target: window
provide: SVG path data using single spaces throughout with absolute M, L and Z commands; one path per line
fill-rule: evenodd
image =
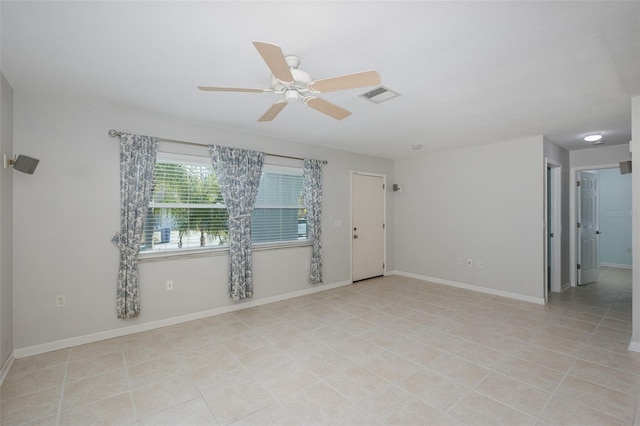
M 160 252 L 178 252 L 190 249 L 224 247 L 228 245 L 228 214 L 209 158 L 159 153 L 154 173 L 154 183 L 141 246 L 141 253 Z M 302 204 L 303 191 L 302 169 L 298 167 L 285 167 L 265 164 L 252 217 L 252 238 L 254 243 L 273 243 L 307 240 L 306 210 Z
M 255 205 L 252 215 L 252 239 L 254 243 L 266 242 L 289 241 L 303 239 L 307 239 L 306 216 L 306 210 L 303 205 L 303 185 L 302 168 L 297 168 L 264 165 Z
M 193 158 L 186 160 L 167 158 L 159 155 L 155 167 L 153 189 L 149 208 L 145 223 L 145 231 L 143 235 L 141 251 L 173 250 L 226 245 L 228 237 L 227 228 L 227 212 L 220 192 L 218 183 L 211 166 L 202 159 Z

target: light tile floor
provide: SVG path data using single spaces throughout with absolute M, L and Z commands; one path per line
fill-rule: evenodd
M 416 425 L 423 424 L 446 425 L 628 425 L 634 423 L 640 390 L 640 353 L 626 351 L 631 329 L 631 270 L 603 268 L 598 282 L 551 296 L 550 304 L 542 306 L 397 276 L 381 278 L 298 298 L 128 336 L 16 360 L 0 390 L 1 425 L 231 425 Z

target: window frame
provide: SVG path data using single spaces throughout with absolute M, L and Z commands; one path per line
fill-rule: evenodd
M 186 258 L 194 258 L 227 255 L 229 250 L 229 245 L 222 246 L 213 246 L 197 247 L 162 250 L 154 250 L 140 251 L 138 258 L 141 263 Z M 209 156 L 194 154 L 185 154 L 166 151 L 158 151 L 156 161 L 156 163 L 164 161 L 178 163 L 190 163 L 211 166 L 211 160 Z M 312 242 L 309 237 L 303 239 L 282 241 L 256 242 L 252 242 L 252 250 L 256 251 L 271 250 L 311 246 Z M 284 171 L 294 169 L 298 169 L 302 172 L 302 165 L 282 164 L 266 155 L 263 169 L 263 173 L 266 170 L 279 170 Z M 224 206 L 226 208 L 225 204 L 198 204 L 193 206 L 208 208 L 219 208 Z M 191 206 L 183 204 L 174 204 L 168 203 L 161 206 L 164 208 Z M 262 208 L 282 208 L 282 205 L 265 204 L 257 207 Z M 154 205 L 151 202 L 149 207 L 159 207 Z M 294 208 L 293 204 L 284 208 Z M 299 205 L 295 208 L 303 207 Z M 290 173 L 295 175 L 299 173 Z
M 286 166 L 275 164 L 265 161 L 262 172 L 264 177 L 264 173 L 270 173 L 275 174 L 295 176 L 301 179 L 303 178 L 303 168 L 300 166 Z M 259 204 L 260 188 L 258 191 L 258 197 L 254 206 L 254 211 L 261 209 L 277 209 L 281 210 L 288 209 L 298 211 L 301 209 L 305 209 L 307 208 L 303 205 L 304 201 L 299 201 L 299 204 L 271 204 L 267 203 L 263 204 Z M 301 241 L 307 241 L 311 242 L 307 234 L 307 238 L 299 238 L 295 240 L 273 241 L 253 242 L 251 246 L 256 247 L 266 246 L 273 244 Z M 298 197 L 303 196 L 304 195 L 300 193 Z

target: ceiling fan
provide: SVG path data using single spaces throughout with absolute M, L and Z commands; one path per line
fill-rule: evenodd
M 381 81 L 379 74 L 376 70 L 372 70 L 329 78 L 314 81 L 308 73 L 298 68 L 300 61 L 297 56 L 285 56 L 279 46 L 271 43 L 254 41 L 253 43 L 272 73 L 270 88 L 244 88 L 197 86 L 201 91 L 274 93 L 282 95 L 258 120 L 258 122 L 272 121 L 285 107 L 289 103 L 301 101 L 306 105 L 338 120 L 342 120 L 351 114 L 351 112 L 316 96 L 316 94 L 334 91 L 378 85 Z

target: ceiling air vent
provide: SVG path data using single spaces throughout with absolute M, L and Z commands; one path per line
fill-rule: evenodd
M 400 96 L 400 94 L 389 89 L 383 86 L 378 87 L 367 92 L 360 95 L 359 96 L 372 102 L 377 103 L 381 103 L 396 97 Z

